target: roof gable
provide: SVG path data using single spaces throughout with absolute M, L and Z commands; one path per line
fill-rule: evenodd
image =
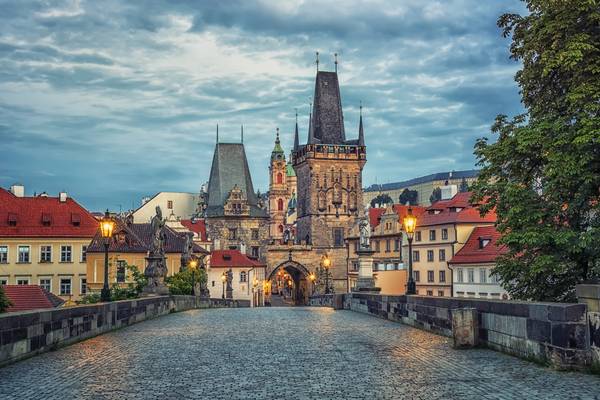
M 237 250 L 213 250 L 211 254 L 210 266 L 217 268 L 244 267 L 260 267 L 265 266 L 255 259 L 251 258 Z
M 13 304 L 9 307 L 8 312 L 25 311 L 30 310 L 52 308 L 56 307 L 64 303 L 63 300 L 37 285 L 5 285 L 3 288 L 7 296 Z
M 448 264 L 461 264 L 484 263 L 494 263 L 497 257 L 508 252 L 508 248 L 497 243 L 501 236 L 494 226 L 483 226 L 474 228 L 465 244 L 453 257 Z

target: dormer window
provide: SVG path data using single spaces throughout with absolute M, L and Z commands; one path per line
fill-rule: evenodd
M 224 253 L 223 258 L 226 261 L 230 261 L 232 259 L 231 255 L 227 254 L 225 254 Z
M 42 216 L 42 221 L 41 221 L 43 226 L 50 226 L 52 221 L 52 219 L 51 214 L 47 213 L 43 213 Z
M 482 249 L 488 245 L 491 241 L 491 239 L 490 238 L 486 238 L 480 237 L 479 240 L 479 249 Z
M 76 213 L 72 213 L 71 216 L 71 222 L 73 225 L 74 226 L 80 226 L 81 221 L 81 217 L 80 214 Z
M 15 213 L 9 213 L 8 216 L 8 222 L 9 226 L 16 226 L 17 224 L 17 219 L 18 221 L 17 214 Z

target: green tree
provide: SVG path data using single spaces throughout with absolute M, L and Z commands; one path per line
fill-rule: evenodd
M 171 294 L 178 295 L 191 295 L 192 291 L 192 274 L 196 284 L 202 283 L 206 283 L 207 279 L 206 271 L 204 269 L 198 268 L 193 275 L 192 271 L 189 267 L 185 270 L 177 273 L 172 276 L 166 278 L 166 282 L 168 287 Z
M 138 298 L 147 284 L 147 279 L 144 275 L 136 266 L 130 265 L 126 265 L 125 268 L 129 272 L 131 279 L 124 287 L 123 284 L 114 283 L 110 289 L 111 295 L 111 301 L 114 301 L 127 299 Z M 100 293 L 89 293 L 81 298 L 78 302 L 80 304 L 92 304 L 100 302 Z
M 3 287 L 0 284 L 0 313 L 2 313 L 6 312 L 9 307 L 12 306 L 12 303 L 8 297 L 7 297 Z
M 512 296 L 519 299 L 562 301 L 574 300 L 574 285 L 600 276 L 600 190 L 600 9 L 598 0 L 527 0 L 529 15 L 505 14 L 497 21 L 505 37 L 512 35 L 511 58 L 522 62 L 522 68 L 516 75 L 526 112 L 511 119 L 499 114 L 491 130 L 499 137 L 494 144 L 486 138 L 479 139 L 475 146 L 475 154 L 482 169 L 474 188 L 473 202 L 486 202 L 480 209 L 482 213 L 495 209 L 498 218 L 497 225 L 509 250 L 507 255 L 498 260 L 494 273 L 498 275 Z
M 460 184 L 459 188 L 459 192 L 464 193 L 462 192 L 467 192 L 469 191 L 469 187 L 468 183 L 464 177 L 463 177 Z
M 411 190 L 407 188 L 405 188 L 402 192 L 399 197 L 399 203 L 402 204 L 417 205 L 418 193 L 416 190 Z
M 441 189 L 442 188 L 438 187 L 433 190 L 429 200 L 430 200 L 431 205 L 432 204 L 436 202 L 441 200 L 442 194 Z
M 393 199 L 387 194 L 384 193 L 380 194 L 371 200 L 370 204 L 372 208 L 376 207 L 378 204 L 380 207 L 384 207 L 388 204 L 393 204 Z

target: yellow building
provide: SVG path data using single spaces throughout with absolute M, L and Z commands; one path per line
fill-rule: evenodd
M 127 265 L 136 266 L 142 273 L 145 269 L 147 264 L 145 259 L 150 249 L 152 242 L 152 230 L 149 223 L 143 223 L 139 224 L 117 219 L 112 238 L 109 241 L 109 285 L 118 284 L 125 285 L 132 282 L 131 272 L 126 269 Z M 104 239 L 98 234 L 93 239 L 87 251 L 87 279 L 89 292 L 99 292 L 104 282 L 104 264 L 105 260 L 104 245 Z M 182 254 L 185 250 L 187 232 L 178 233 L 167 226 L 163 229 L 166 236 L 164 244 L 166 263 L 168 270 L 168 277 L 180 271 Z M 196 244 L 193 244 L 193 253 L 199 257 L 209 253 Z
M 416 204 L 422 206 L 426 206 L 430 205 L 430 197 L 434 189 L 439 188 L 448 192 L 448 199 L 458 192 L 463 181 L 470 185 L 477 179 L 479 170 L 464 170 L 438 173 L 412 179 L 406 181 L 382 184 L 375 184 L 370 186 L 364 190 L 363 200 L 365 206 L 369 206 L 372 200 L 380 194 L 386 194 L 390 196 L 394 202 L 398 202 L 400 194 L 406 189 L 417 191 L 417 199 Z
M 440 201 L 427 208 L 425 212 L 418 217 L 412 248 L 413 254 L 413 272 L 418 295 L 439 296 L 452 297 L 452 280 L 451 271 L 448 267 L 448 262 L 464 245 L 475 227 L 494 225 L 496 218 L 495 213 L 488 213 L 483 219 L 479 214 L 479 210 L 469 204 L 470 192 L 456 194 L 452 199 L 445 201 Z M 407 249 L 408 244 L 403 244 Z
M 86 266 L 87 248 L 98 229 L 98 222 L 92 215 L 74 200 L 68 197 L 66 193 L 60 193 L 58 197 L 51 197 L 44 194 L 33 197 L 25 197 L 24 186 L 14 185 L 10 192 L 0 188 L 0 285 L 38 285 L 65 300 L 76 300 L 87 291 Z

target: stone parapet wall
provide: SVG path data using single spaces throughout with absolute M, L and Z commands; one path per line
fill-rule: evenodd
M 590 329 L 588 326 L 586 304 L 541 303 L 415 296 L 391 296 L 363 293 L 344 294 L 344 308 L 403 323 L 449 337 L 453 337 L 452 322 L 453 310 L 476 309 L 477 320 L 475 326 L 478 331 L 475 336 L 480 344 L 503 352 L 549 364 L 561 369 L 588 367 L 591 363 Z M 321 302 L 326 306 L 330 299 L 318 300 L 315 295 L 311 300 L 311 305 Z M 600 322 L 597 322 L 598 330 L 595 334 L 600 335 Z M 595 338 L 600 341 L 600 336 Z
M 245 307 L 250 307 L 250 302 L 246 300 L 216 299 L 207 299 L 191 296 L 160 296 L 153 297 L 87 305 L 64 308 L 49 309 L 10 313 L 0 315 L 0 366 L 8 364 L 28 357 L 64 346 L 113 330 L 153 318 L 174 312 L 200 308 Z

